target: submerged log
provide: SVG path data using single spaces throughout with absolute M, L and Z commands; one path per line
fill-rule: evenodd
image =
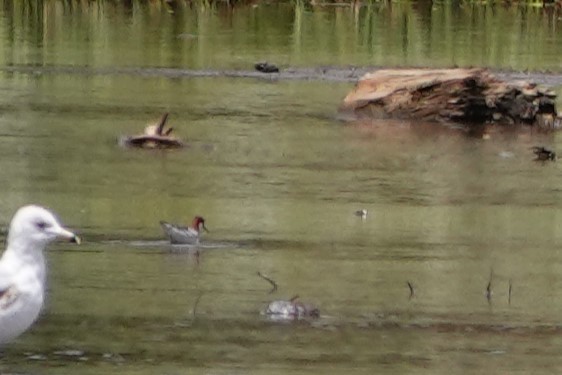
M 346 96 L 339 112 L 350 113 L 360 118 L 396 118 L 471 124 L 495 123 L 502 124 L 528 124 L 550 129 L 559 127 L 555 105 L 556 94 L 551 90 L 540 88 L 536 84 L 525 82 L 507 83 L 496 78 L 486 69 L 399 69 L 395 70 L 381 70 L 364 75 L 353 90 Z
M 176 138 L 172 137 L 155 135 L 138 135 L 134 136 L 123 137 L 120 142 L 123 146 L 143 148 L 177 148 L 184 147 L 184 143 L 180 140 Z
M 178 148 L 186 146 L 180 139 L 171 135 L 173 127 L 165 128 L 169 113 L 164 113 L 163 115 L 157 124 L 146 126 L 143 134 L 128 136 L 124 136 L 120 138 L 119 142 L 122 146 L 142 148 Z

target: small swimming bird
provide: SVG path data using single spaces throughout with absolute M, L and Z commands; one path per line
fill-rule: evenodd
M 548 160 L 552 160 L 552 161 L 556 160 L 556 153 L 553 151 L 541 146 L 535 146 L 533 147 L 532 148 L 533 152 L 536 156 L 535 160 L 544 161 Z
M 10 342 L 28 329 L 37 318 L 43 305 L 45 289 L 46 266 L 43 251 L 48 244 L 58 238 L 64 238 L 79 244 L 80 240 L 75 234 L 62 227 L 51 212 L 41 207 L 33 205 L 29 205 L 21 208 L 17 211 L 11 222 L 7 240 L 7 246 L 0 260 L 0 345 Z
M 192 227 L 184 227 L 168 223 L 164 221 L 160 221 L 160 224 L 172 244 L 195 244 L 199 243 L 200 233 L 201 229 L 206 230 L 204 231 L 209 232 L 205 225 L 205 219 L 200 216 L 195 216 L 192 222 Z
M 366 209 L 360 209 L 362 210 L 358 210 L 353 213 L 357 216 L 361 217 L 362 219 L 366 219 L 368 213 Z
M 305 318 L 318 318 L 320 315 L 320 311 L 315 305 L 300 302 L 298 294 L 289 300 L 278 300 L 270 302 L 263 313 L 268 316 L 273 320 L 295 320 Z

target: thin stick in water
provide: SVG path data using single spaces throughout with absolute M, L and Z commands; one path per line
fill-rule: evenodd
M 270 295 L 278 289 L 277 283 L 275 281 L 268 277 L 262 274 L 258 270 L 257 275 L 268 282 L 272 285 L 272 289 L 269 292 Z
M 413 298 L 415 294 L 415 290 L 412 283 L 409 281 L 407 281 L 407 285 L 408 285 L 410 291 L 409 300 Z
M 509 283 L 508 296 L 508 303 L 510 306 L 511 302 L 512 288 L 512 281 L 513 280 L 509 279 Z
M 493 294 L 492 288 L 493 272 L 493 268 L 491 268 L 490 271 L 489 281 L 486 288 L 486 297 L 488 301 L 488 303 L 491 303 L 492 294 Z
M 158 123 L 157 126 L 156 134 L 160 136 L 163 135 L 163 130 L 168 118 L 169 114 L 170 113 L 164 113 Z
M 196 311 L 201 298 L 202 298 L 203 294 L 203 292 L 200 292 L 195 301 L 192 311 L 193 320 L 195 320 L 196 316 Z

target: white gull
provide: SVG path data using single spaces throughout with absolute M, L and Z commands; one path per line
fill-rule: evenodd
M 76 235 L 62 227 L 52 213 L 41 207 L 33 205 L 28 205 L 19 209 L 14 216 L 10 225 L 7 241 L 7 247 L 0 260 L 0 345 L 9 342 L 27 330 L 37 318 L 43 305 L 45 289 L 46 265 L 43 250 L 49 243 L 58 238 L 64 238 L 80 244 L 80 240 Z

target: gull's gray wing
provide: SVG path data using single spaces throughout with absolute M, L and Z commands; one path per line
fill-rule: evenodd
M 13 272 L 13 268 L 6 262 L 0 262 L 0 311 L 8 308 L 15 303 L 19 295 L 19 293 L 15 285 L 14 281 Z
M 14 304 L 18 299 L 20 294 L 15 285 L 12 285 L 6 288 L 0 289 L 0 311 L 2 311 L 6 310 Z

